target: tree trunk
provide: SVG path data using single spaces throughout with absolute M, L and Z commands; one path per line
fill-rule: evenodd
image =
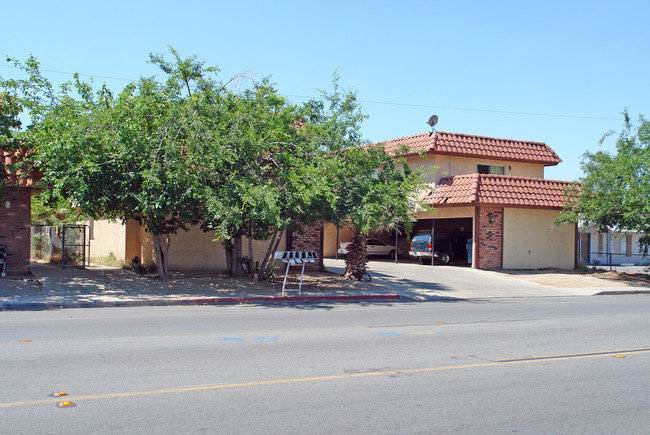
M 237 235 L 232 238 L 233 244 L 233 265 L 232 276 L 237 278 L 243 277 L 244 273 L 243 274 L 242 259 L 242 235 Z
M 162 279 L 168 279 L 168 255 L 167 255 L 170 243 L 169 235 L 165 234 L 153 234 L 154 249 L 156 257 L 156 262 L 158 270 L 159 276 Z
M 227 273 L 231 275 L 232 275 L 233 271 L 233 256 L 234 246 L 231 240 L 224 240 L 223 245 L 224 243 L 224 247 L 226 258 Z
M 256 272 L 254 269 L 254 261 L 253 244 L 253 240 L 251 236 L 251 227 L 249 224 L 248 246 L 248 268 L 249 274 L 252 278 L 254 276 Z
M 363 280 L 364 275 L 366 275 L 367 271 L 366 264 L 367 266 L 366 236 L 362 235 L 355 235 L 351 241 L 351 245 L 346 257 L 345 263 L 346 267 L 344 277 L 350 280 Z
M 260 268 L 260 279 L 264 280 L 271 268 L 273 260 L 274 253 L 276 252 L 283 235 L 284 230 L 276 230 L 270 242 L 266 253 Z

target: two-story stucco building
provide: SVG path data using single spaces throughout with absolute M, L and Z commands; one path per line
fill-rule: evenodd
M 385 141 L 386 150 L 396 155 L 406 145 L 411 151 L 402 155 L 411 167 L 436 167 L 428 179 L 433 188 L 423 198 L 434 210 L 414 214 L 416 221 L 413 232 L 425 229 L 455 229 L 471 233 L 473 237 L 473 267 L 483 269 L 523 269 L 552 268 L 573 269 L 576 263 L 576 225 L 552 226 L 564 202 L 563 190 L 571 183 L 544 179 L 544 168 L 562 162 L 555 152 L 544 143 L 441 132 L 432 132 Z M 138 222 L 130 221 L 125 224 L 97 221 L 91 223 L 93 257 L 112 255 L 127 262 L 135 257 L 146 262 L 154 261 L 151 237 Z M 213 235 L 193 226 L 189 232 L 181 232 L 171 236 L 169 269 L 222 270 L 226 268 L 225 255 L 221 243 L 215 243 Z M 338 231 L 331 225 L 308 228 L 304 234 L 286 233 L 279 249 L 316 250 L 321 257 L 335 257 L 337 241 L 347 241 L 352 236 L 344 228 Z M 254 241 L 254 255 L 262 258 L 269 242 Z M 403 235 L 399 238 L 400 252 L 408 252 L 409 239 Z M 385 236 L 387 241 L 394 240 L 394 234 Z
M 431 132 L 390 140 L 384 143 L 386 151 L 405 157 L 410 167 L 438 168 L 427 175 L 432 188 L 423 201 L 436 209 L 432 211 L 415 213 L 416 222 L 413 231 L 429 229 L 471 231 L 473 256 L 472 267 L 483 269 L 527 269 L 550 268 L 573 269 L 576 264 L 576 245 L 577 229 L 575 225 L 564 224 L 557 227 L 553 224 L 564 204 L 564 190 L 571 182 L 544 179 L 544 167 L 556 165 L 562 161 L 553 150 L 545 143 L 444 132 Z M 349 231 L 339 230 L 327 224 L 324 231 L 324 256 L 335 256 L 337 240 L 344 241 L 350 238 Z M 409 239 L 401 237 L 398 242 L 401 253 L 408 252 Z M 405 146 L 410 149 L 406 154 L 399 152 Z M 386 241 L 394 240 L 392 235 Z

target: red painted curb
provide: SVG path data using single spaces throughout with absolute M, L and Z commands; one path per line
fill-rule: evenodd
M 369 300 L 399 300 L 400 296 L 396 294 L 391 294 L 387 295 L 352 295 L 330 296 L 294 296 L 246 297 L 224 297 L 180 300 L 183 305 L 200 304 L 241 304 L 265 302 L 278 302 L 287 301 L 291 302 L 308 301 L 346 301 Z

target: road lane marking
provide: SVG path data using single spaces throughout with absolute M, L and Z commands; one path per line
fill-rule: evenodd
M 645 347 L 643 348 L 639 348 L 619 350 L 595 352 L 583 353 L 562 354 L 558 355 L 535 356 L 512 359 L 507 359 L 497 360 L 496 362 L 504 363 L 513 362 L 529 362 L 545 360 L 559 360 L 566 359 L 591 357 L 606 356 L 627 353 L 646 353 L 650 352 L 650 347 Z
M 585 353 L 529 357 L 481 363 L 398 370 L 389 370 L 347 374 L 259 381 L 225 384 L 211 384 L 207 385 L 142 391 L 70 397 L 70 399 L 77 403 L 81 401 L 121 398 L 200 391 L 251 387 L 309 382 L 318 382 L 390 375 L 423 373 L 441 371 L 523 364 L 545 361 L 556 361 L 576 359 L 595 358 L 627 353 L 650 353 L 650 347 L 623 349 Z M 61 399 L 46 399 L 31 401 L 0 403 L 0 408 L 6 408 L 58 403 Z

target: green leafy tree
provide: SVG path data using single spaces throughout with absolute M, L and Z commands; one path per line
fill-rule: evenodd
M 184 70 L 197 63 L 192 59 L 180 62 L 176 52 L 172 52 L 178 60 L 164 85 L 154 78 L 143 78 L 129 85 L 116 97 L 105 87 L 94 93 L 91 84 L 80 81 L 78 76 L 55 93 L 52 86 L 40 73 L 37 62 L 31 60 L 19 65 L 27 74 L 29 79 L 3 83 L 19 93 L 32 114 L 33 124 L 25 135 L 35 148 L 53 199 L 62 198 L 68 200 L 82 215 L 126 221 L 132 219 L 140 221 L 152 235 L 159 275 L 164 278 L 168 276 L 169 235 L 198 222 L 200 205 L 194 189 L 197 184 L 197 172 L 186 155 L 193 152 L 195 135 L 191 127 L 197 115 L 196 104 L 191 85 L 196 83 L 197 90 L 215 87 L 200 75 L 203 69 L 198 67 L 188 73 Z M 160 63 L 160 59 L 152 55 L 152 62 Z M 161 64 L 163 70 L 171 68 L 170 64 Z
M 14 136 L 21 126 L 21 122 L 19 116 L 22 111 L 22 107 L 16 95 L 13 95 L 7 92 L 0 92 L 0 194 L 7 181 L 8 171 L 14 168 L 6 168 L 2 156 L 3 152 L 12 152 L 19 148 L 19 140 Z
M 50 199 L 48 190 L 33 196 L 31 202 L 31 219 L 32 225 L 58 226 L 64 224 L 73 224 L 79 222 L 79 217 L 75 209 L 63 198 L 59 198 L 54 202 Z
M 423 171 L 412 171 L 404 159 L 397 159 L 385 152 L 381 145 L 371 147 L 360 147 L 344 149 L 333 157 L 330 172 L 333 175 L 330 180 L 332 192 L 335 197 L 328 220 L 339 227 L 348 226 L 353 234 L 350 249 L 346 257 L 346 266 L 345 277 L 354 280 L 362 280 L 366 275 L 367 256 L 366 249 L 366 239 L 372 231 L 397 229 L 401 224 L 410 233 L 412 226 L 411 215 L 415 212 L 418 202 L 415 194 L 421 191 L 426 185 Z
M 646 255 L 650 244 L 650 122 L 641 116 L 637 127 L 632 123 L 626 110 L 624 114 L 624 126 L 617 139 L 615 155 L 605 151 L 584 154 L 581 165 L 584 175 L 579 184 L 573 185 L 568 191 L 565 207 L 558 222 L 583 222 L 595 225 L 599 230 L 604 232 L 612 228 L 618 231 L 637 231 L 641 233 L 640 246 Z M 601 143 L 608 137 L 615 132 L 609 132 L 601 139 Z
M 395 229 L 402 224 L 409 233 L 412 226 L 411 216 L 418 206 L 417 193 L 422 191 L 426 185 L 425 173 L 421 170 L 413 171 L 403 158 L 396 159 L 385 151 L 381 145 L 369 146 L 362 140 L 361 125 L 365 117 L 362 113 L 354 92 L 340 90 L 339 77 L 335 72 L 332 92 L 321 91 L 322 99 L 310 102 L 306 105 L 309 122 L 308 130 L 317 148 L 325 152 L 320 161 L 318 172 L 323 174 L 321 181 L 326 187 L 315 193 L 315 213 L 324 221 L 328 221 L 339 227 L 347 226 L 353 233 L 352 243 L 346 258 L 346 270 L 344 276 L 352 280 L 365 279 L 367 264 L 366 240 L 371 232 Z
M 426 182 L 422 171 L 412 171 L 404 159 L 397 159 L 385 152 L 382 146 L 369 146 L 362 140 L 361 125 L 365 117 L 353 91 L 342 91 L 339 84 L 340 78 L 336 71 L 333 78 L 333 88 L 331 92 L 321 91 L 322 99 L 310 101 L 306 106 L 309 132 L 317 148 L 326 152 L 321 160 L 319 172 L 323 174 L 322 182 L 328 186 L 317 193 L 317 211 L 324 221 L 328 221 L 339 227 L 348 226 L 354 234 L 350 251 L 346 257 L 346 278 L 357 280 L 363 279 L 366 274 L 367 256 L 365 246 L 368 235 L 373 231 L 394 229 L 402 222 L 410 232 L 411 222 L 410 214 L 415 211 L 415 192 L 419 191 Z
M 206 155 L 210 156 L 204 172 L 207 181 L 204 199 L 205 209 L 203 228 L 215 232 L 218 238 L 224 241 L 229 269 L 234 277 L 243 276 L 245 266 L 250 274 L 258 273 L 262 279 L 268 273 L 273 255 L 285 231 L 297 222 L 310 223 L 313 215 L 310 211 L 314 191 L 323 183 L 314 185 L 314 177 L 322 178 L 313 168 L 318 159 L 313 143 L 305 136 L 298 108 L 279 96 L 266 80 L 239 94 L 230 94 L 225 105 L 228 109 L 222 116 L 225 122 L 216 126 L 220 130 L 212 135 Z M 264 258 L 255 262 L 253 257 L 252 240 L 265 240 L 270 242 Z M 248 256 L 243 255 L 242 241 L 245 236 L 249 242 Z

